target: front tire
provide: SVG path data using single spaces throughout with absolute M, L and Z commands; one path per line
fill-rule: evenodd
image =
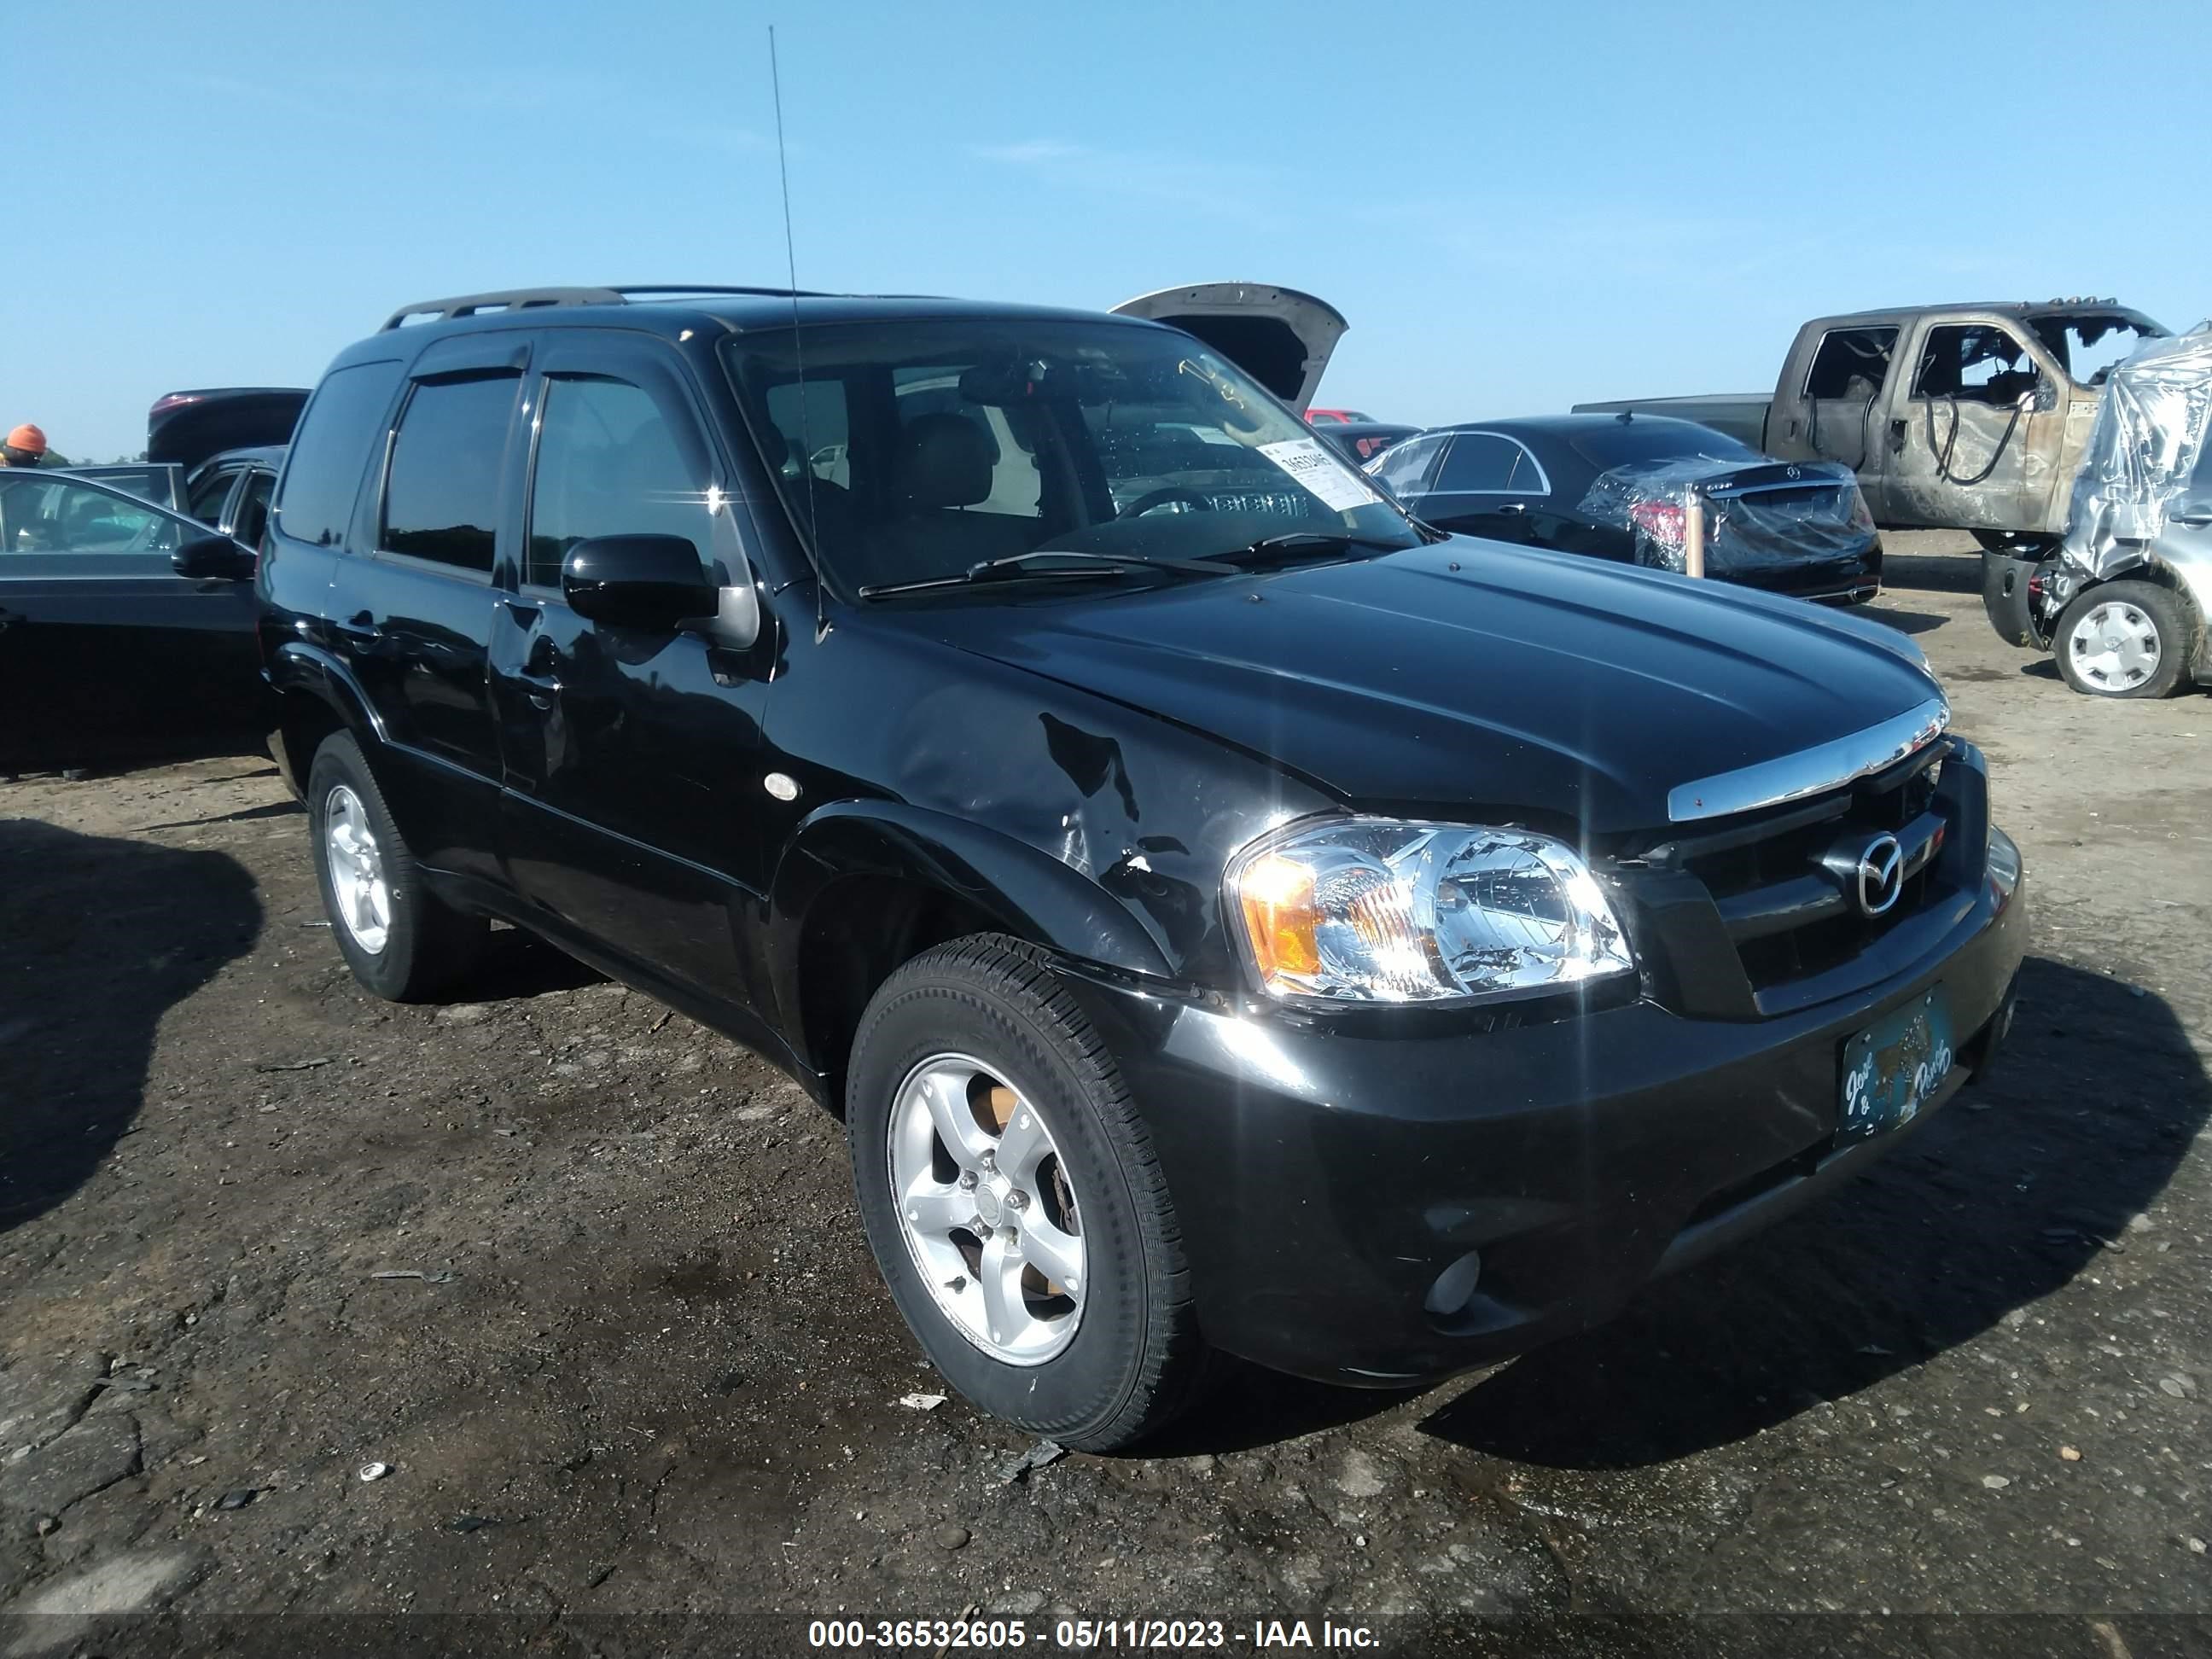
M 386 1000 L 404 1002 L 428 1000 L 456 982 L 471 968 L 489 930 L 486 919 L 458 912 L 432 893 L 403 838 L 356 739 L 343 732 L 327 738 L 315 753 L 306 797 L 318 883 L 334 937 L 354 975 L 368 989 Z
M 2147 582 L 2120 580 L 2094 586 L 2077 595 L 2062 616 L 2052 644 L 2062 677 L 2075 691 L 2101 697 L 2150 699 L 2171 696 L 2189 676 L 2195 637 L 2194 619 L 2179 597 L 2166 588 Z
M 864 1012 L 848 1067 L 847 1117 L 858 1205 L 876 1262 L 908 1323 L 947 1381 L 985 1412 L 1071 1447 L 1096 1452 L 1120 1449 L 1162 1429 L 1195 1398 L 1207 1369 L 1207 1351 L 1197 1329 L 1181 1237 L 1164 1178 L 1111 1055 L 1038 952 L 1012 939 L 981 934 L 928 951 L 890 975 Z

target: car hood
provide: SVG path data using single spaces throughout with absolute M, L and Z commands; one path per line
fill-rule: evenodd
M 1091 592 L 944 608 L 931 624 L 948 643 L 1170 720 L 1271 760 L 1357 807 L 1404 811 L 1497 811 L 1599 835 L 1666 826 L 1672 789 L 1842 738 L 1908 713 L 1942 694 L 1909 643 L 1882 628 L 1791 600 L 1597 562 L 1456 538 L 1384 557 L 1120 594 Z
M 1164 289 L 1131 299 L 1113 308 L 1114 313 L 1155 320 L 1191 334 L 1242 368 L 1293 410 L 1303 412 L 1310 403 L 1334 350 L 1349 325 L 1334 307 L 1310 294 L 1265 283 L 1212 283 Z

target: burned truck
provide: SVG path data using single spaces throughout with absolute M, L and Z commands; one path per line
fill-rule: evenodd
M 1997 550 L 1984 555 L 1984 599 L 1992 625 L 2012 644 L 2054 653 L 2063 678 L 2077 692 L 2109 697 L 2151 698 L 2212 681 L 2212 650 L 2207 649 L 2206 620 L 2212 616 L 2212 323 L 2178 337 L 2153 339 L 2113 369 L 2071 488 L 2063 540 L 2053 556 L 2023 559 Z
M 2036 303 L 2000 302 L 1869 311 L 1814 319 L 1801 328 L 1783 366 L 1773 396 L 1710 396 L 1576 404 L 1577 413 L 1632 410 L 1698 421 L 1781 460 L 1838 462 L 1851 468 L 1876 522 L 1884 528 L 1950 528 L 1972 531 L 1984 546 L 2012 553 L 2047 552 L 2066 529 L 2069 485 L 2087 447 L 2108 373 L 2142 343 L 2167 333 L 2150 318 L 2107 300 L 2075 299 Z

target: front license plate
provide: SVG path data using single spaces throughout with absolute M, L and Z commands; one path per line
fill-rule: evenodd
M 1955 1056 L 1947 1001 L 1940 987 L 1930 989 L 1844 1043 L 1841 1069 L 1841 1107 L 1837 1139 L 1840 1144 L 1867 1139 L 1911 1121 L 1949 1075 Z

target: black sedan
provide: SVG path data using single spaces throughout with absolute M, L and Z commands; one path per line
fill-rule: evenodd
M 0 469 L 0 774 L 197 745 L 218 737 L 265 731 L 254 625 L 253 555 L 194 520 L 95 481 L 59 472 Z
M 1705 576 L 1836 605 L 1863 603 L 1880 593 L 1882 554 L 1875 527 L 1850 470 L 1836 464 L 1778 462 L 1702 425 L 1662 416 L 1581 415 L 1480 422 L 1431 430 L 1387 450 L 1366 469 L 1423 520 L 1450 531 L 1681 572 L 1686 564 L 1688 508 L 1693 502 L 1704 520 Z

